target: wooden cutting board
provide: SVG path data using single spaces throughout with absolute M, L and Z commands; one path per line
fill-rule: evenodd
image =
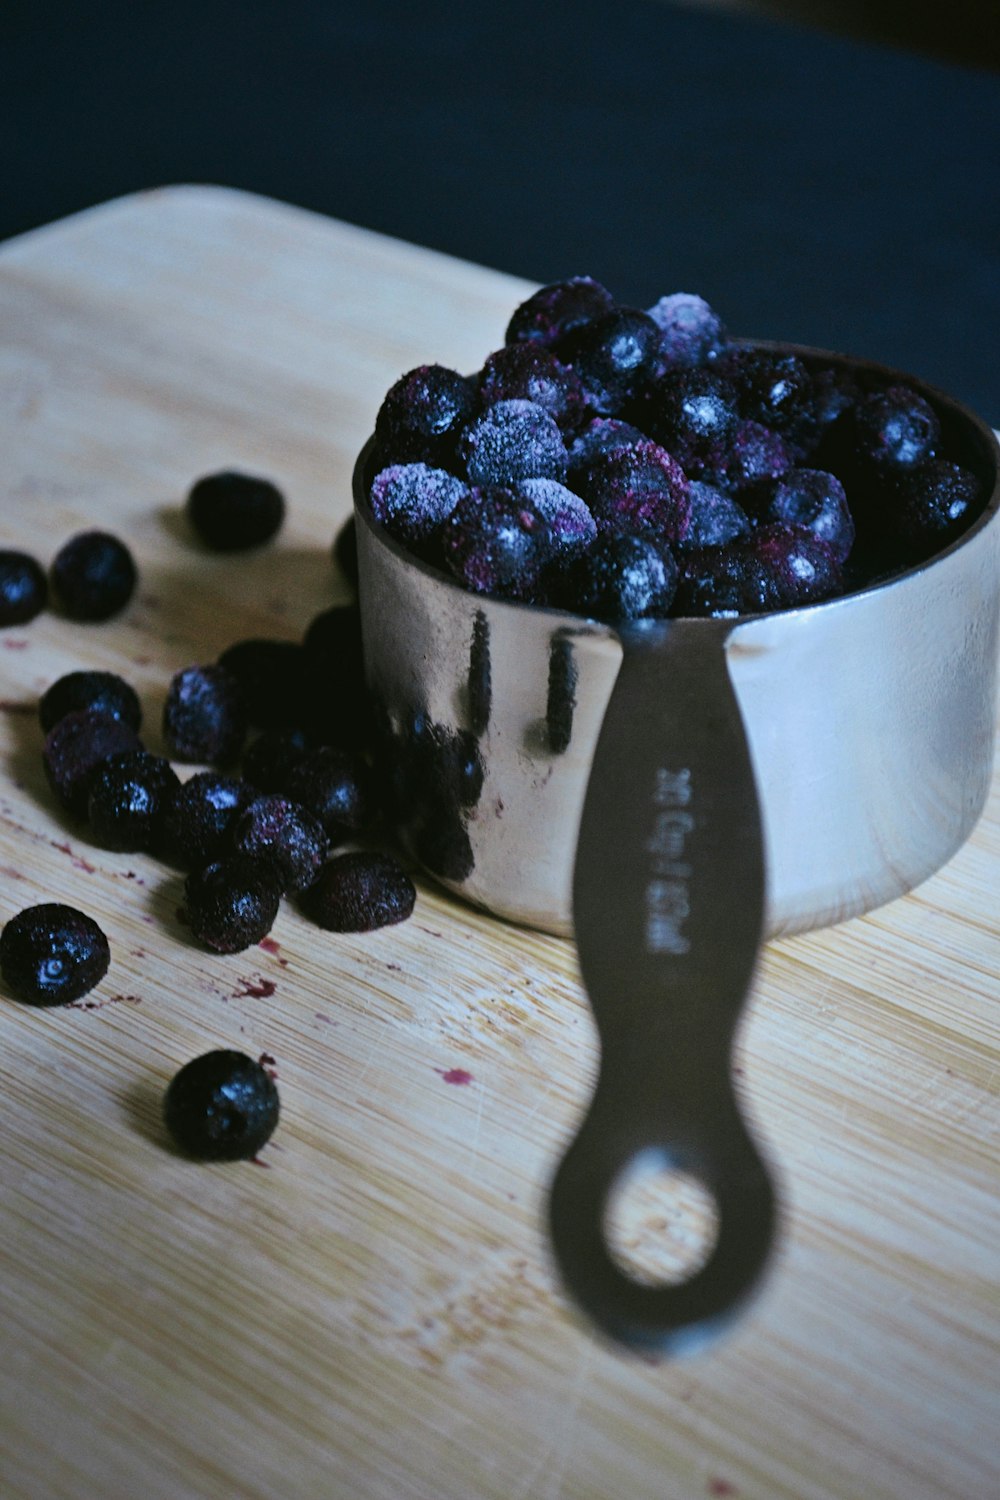
M 0 252 L 1 541 L 48 559 L 73 531 L 99 523 L 129 541 L 142 573 L 137 599 L 117 621 L 80 627 L 51 614 L 0 635 L 0 921 L 38 900 L 65 900 L 93 914 L 111 937 L 112 969 L 84 1005 L 36 1011 L 0 994 L 4 1315 L 0 1334 L 3 1494 L 13 1500 L 135 1499 L 562 1500 L 947 1500 L 1000 1494 L 997 1265 L 1000 785 L 971 843 L 919 891 L 863 920 L 768 947 L 740 1043 L 739 1071 L 752 1114 L 782 1172 L 785 1212 L 776 1266 L 749 1314 L 719 1343 L 678 1363 L 640 1359 L 600 1342 L 563 1299 L 543 1231 L 547 1181 L 586 1101 L 596 1045 L 570 943 L 490 921 L 422 883 L 411 921 L 365 937 L 325 935 L 285 904 L 269 945 L 227 958 L 195 948 L 177 917 L 180 880 L 150 858 L 99 851 L 54 811 L 41 770 L 36 698 L 58 674 L 85 665 L 119 671 L 140 691 L 153 750 L 169 675 L 247 635 L 299 636 L 315 614 L 350 591 L 330 560 L 330 540 L 349 512 L 349 472 L 386 387 L 405 369 L 430 360 L 472 369 L 500 343 L 509 313 L 530 288 L 514 279 L 283 206 L 224 190 L 182 187 L 121 200 L 5 245 Z M 217 1045 L 275 1058 L 284 1116 L 259 1165 L 197 1166 L 170 1152 L 159 1119 L 163 1087 L 182 1062 Z M 269 474 L 287 491 L 289 520 L 273 546 L 246 556 L 211 557 L 194 546 L 179 509 L 192 479 L 223 465 Z M 656 1194 L 635 1208 L 628 1233 L 685 1229 L 691 1207 Z

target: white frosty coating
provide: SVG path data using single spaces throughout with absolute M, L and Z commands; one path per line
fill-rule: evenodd
M 583 499 L 558 481 L 544 478 L 530 478 L 520 481 L 515 487 L 515 492 L 526 499 L 551 529 L 553 539 L 560 548 L 573 553 L 585 550 L 597 537 L 597 526 L 591 511 Z
M 703 298 L 695 294 L 680 292 L 660 298 L 647 312 L 660 329 L 663 337 L 660 349 L 661 368 L 696 366 L 713 357 L 720 349 L 725 339 L 725 329 L 720 317 Z
M 617 418 L 595 417 L 572 442 L 569 449 L 569 469 L 582 468 L 616 447 L 633 445 L 638 442 L 646 441 L 646 435 L 638 428 Z
M 733 499 L 711 484 L 692 480 L 689 486 L 689 494 L 692 504 L 691 517 L 688 529 L 679 545 L 685 548 L 723 545 L 749 533 L 750 522 L 743 508 Z
M 371 485 L 370 502 L 374 518 L 399 540 L 412 543 L 426 539 L 446 520 L 467 492 L 467 486 L 452 473 L 419 462 L 390 466 L 377 474 Z
M 795 465 L 791 452 L 779 434 L 757 422 L 747 419 L 738 424 L 731 447 L 731 454 L 727 464 L 726 479 L 737 491 L 765 479 L 777 478 Z
M 583 409 L 585 399 L 582 385 L 576 373 L 570 366 L 563 363 L 549 350 L 536 342 L 523 342 L 505 346 L 488 357 L 480 373 L 479 392 L 484 406 L 489 407 L 504 399 L 524 399 L 543 407 L 561 426 L 570 421 Z
M 510 484 L 531 477 L 564 479 L 567 463 L 566 451 L 558 425 L 545 409 L 530 400 L 510 399 L 495 403 L 467 428 L 460 442 L 460 451 L 465 460 L 470 482 L 475 485 Z

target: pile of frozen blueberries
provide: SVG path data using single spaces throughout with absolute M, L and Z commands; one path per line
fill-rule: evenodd
M 683 292 L 661 298 L 647 312 L 622 306 L 593 278 L 578 277 L 542 288 L 514 311 L 503 346 L 471 377 L 434 363 L 407 372 L 389 389 L 377 416 L 369 498 L 374 519 L 413 555 L 444 571 L 472 592 L 558 608 L 611 622 L 662 616 L 740 616 L 808 605 L 867 586 L 933 556 L 970 525 L 986 501 L 985 485 L 952 452 L 935 408 L 901 378 L 884 377 L 865 367 L 732 340 L 718 315 L 701 297 Z
M 113 672 L 74 670 L 51 684 L 39 701 L 45 775 L 61 810 L 96 846 L 154 856 L 186 874 L 183 917 L 195 938 L 216 953 L 237 953 L 266 938 L 287 895 L 319 926 L 337 932 L 363 932 L 405 920 L 413 910 L 416 889 L 403 867 L 371 838 L 380 816 L 372 773 L 358 606 L 333 606 L 311 621 L 301 641 L 254 639 L 235 642 L 217 661 L 183 668 L 171 680 L 163 712 L 164 756 L 143 747 L 141 702 L 130 684 Z M 165 1120 L 178 1144 L 190 1154 L 220 1160 L 254 1155 L 278 1122 L 277 1091 L 267 1069 L 239 1052 L 219 1051 L 194 1060 L 176 1076 L 165 1101 Z M 76 1002 L 104 978 L 112 958 L 107 938 L 93 918 L 69 906 L 49 901 L 17 913 L 0 932 L 0 972 L 8 993 L 29 1004 L 48 1006 Z M 215 551 L 236 551 L 268 541 L 282 524 L 284 497 L 270 481 L 227 471 L 198 480 L 188 496 L 187 515 L 196 534 Z M 106 533 L 86 533 L 60 551 L 57 599 L 64 613 L 96 620 L 116 615 L 130 597 L 138 572 L 125 544 Z M 47 590 L 36 587 L 30 611 L 23 579 L 46 579 L 38 562 L 22 553 L 0 552 L 0 625 L 21 623 L 46 605 Z M 173 767 L 184 763 L 204 766 L 182 781 Z M 65 602 L 87 597 L 86 614 Z
M 324 929 L 367 931 L 408 917 L 415 898 L 412 883 L 393 858 L 375 851 L 332 852 L 370 830 L 377 811 L 363 735 L 366 705 L 357 609 L 339 605 L 316 617 L 301 643 L 266 639 L 241 641 L 226 650 L 217 662 L 181 669 L 171 680 L 162 716 L 167 756 L 145 750 L 140 737 L 141 709 L 134 690 L 115 673 L 74 671 L 53 683 L 40 700 L 44 767 L 50 787 L 64 813 L 87 829 L 92 842 L 115 851 L 150 853 L 186 872 L 185 917 L 194 936 L 216 952 L 234 953 L 261 941 L 271 931 L 282 896 L 296 896 L 305 912 Z M 337 715 L 319 712 L 312 683 L 330 683 Z M 174 763 L 209 765 L 181 782 Z

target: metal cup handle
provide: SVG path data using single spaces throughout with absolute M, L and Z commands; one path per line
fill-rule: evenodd
M 731 1050 L 737 1020 L 750 986 L 763 928 L 765 884 L 760 810 L 749 748 L 727 668 L 725 645 L 730 622 L 645 621 L 619 629 L 625 653 L 600 733 L 584 804 L 574 871 L 574 923 L 582 975 L 601 1038 L 601 1073 L 587 1115 L 556 1174 L 549 1202 L 553 1245 L 566 1285 L 583 1310 L 613 1339 L 637 1347 L 677 1353 L 705 1340 L 735 1314 L 759 1280 L 774 1236 L 776 1209 L 772 1179 L 742 1119 L 731 1082 Z M 693 1175 L 714 1199 L 718 1231 L 706 1260 L 684 1281 L 650 1285 L 636 1279 L 614 1258 L 606 1232 L 609 1195 L 628 1169 L 645 1159 Z

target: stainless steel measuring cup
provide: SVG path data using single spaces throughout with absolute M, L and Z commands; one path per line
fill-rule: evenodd
M 553 1244 L 567 1287 L 598 1326 L 620 1342 L 674 1352 L 701 1341 L 734 1314 L 757 1283 L 773 1239 L 776 1210 L 772 1179 L 741 1118 L 729 1071 L 733 1034 L 763 939 L 844 921 L 907 892 L 944 864 L 968 837 L 985 803 L 992 765 L 1000 604 L 1000 451 L 991 430 L 958 403 L 908 377 L 941 417 L 951 455 L 978 474 L 990 499 L 966 534 L 930 561 L 852 595 L 806 608 L 734 620 L 682 619 L 609 626 L 563 612 L 476 596 L 403 550 L 374 523 L 367 497 L 372 444 L 360 455 L 354 478 L 364 650 L 401 831 L 411 853 L 449 889 L 500 917 L 574 937 L 601 1044 L 599 1079 L 583 1124 L 556 1173 L 549 1204 Z M 655 1162 L 697 1178 L 715 1201 L 716 1235 L 706 1259 L 683 1281 L 649 1285 L 625 1271 L 608 1246 L 606 1212 L 612 1190 L 638 1162 Z M 872 364 L 789 346 L 797 355 L 889 378 L 895 373 Z

